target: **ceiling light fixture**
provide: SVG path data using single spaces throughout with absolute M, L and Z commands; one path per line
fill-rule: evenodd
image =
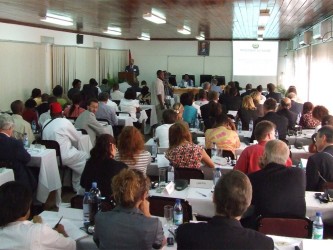
M 184 35 L 188 35 L 191 34 L 191 30 L 190 27 L 186 26 L 183 26 L 183 28 L 176 29 L 178 30 L 176 31 Z
M 259 26 L 264 26 L 268 23 L 270 15 L 269 10 L 265 9 L 266 10 L 260 10 L 259 18 L 258 23 Z
M 205 37 L 204 32 L 200 32 L 200 34 L 194 38 L 198 39 L 196 40 L 205 40 Z
M 140 37 L 139 35 L 137 38 L 141 40 L 146 40 L 144 41 L 150 40 L 150 35 L 151 34 L 147 33 L 142 32 Z
M 50 13 L 47 13 L 46 16 L 40 19 L 41 21 L 55 24 L 65 26 L 72 26 L 73 24 L 73 19 L 69 17 L 58 15 Z
M 144 14 L 143 13 L 143 18 L 151 22 L 158 24 L 162 24 L 166 23 L 166 21 L 165 17 L 157 15 L 151 12 L 148 13 Z
M 112 35 L 118 35 L 116 36 L 122 35 L 121 28 L 117 27 L 108 27 L 107 30 L 106 29 L 103 33 L 109 34 Z

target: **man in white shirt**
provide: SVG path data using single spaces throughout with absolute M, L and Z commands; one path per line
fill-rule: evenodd
M 164 110 L 163 115 L 163 120 L 164 124 L 161 125 L 156 128 L 156 133 L 155 135 L 158 140 L 158 143 L 159 147 L 165 148 L 169 148 L 169 128 L 176 122 L 177 118 L 177 114 L 174 110 L 170 109 L 166 109 L 168 110 Z
M 152 96 L 151 94 L 152 100 L 152 104 L 155 105 L 159 123 L 162 119 L 162 112 L 165 108 L 164 104 L 165 100 L 164 83 L 163 85 L 164 77 L 164 73 L 162 70 L 158 70 L 157 73 L 157 78 L 155 82 L 152 86 Z
M 110 92 L 111 98 L 114 101 L 120 101 L 123 97 L 124 99 L 124 92 L 119 91 L 119 84 L 117 83 L 116 82 L 113 86 L 113 91 Z

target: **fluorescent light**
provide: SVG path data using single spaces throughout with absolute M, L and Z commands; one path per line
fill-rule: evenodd
M 108 27 L 108 29 L 102 33 L 104 33 L 114 35 L 120 35 L 122 34 L 121 29 L 122 28 L 116 27 Z
M 73 19 L 69 17 L 63 16 L 58 15 L 50 13 L 47 13 L 45 17 L 40 19 L 42 21 L 64 26 L 72 26 L 73 24 Z
M 259 18 L 258 23 L 259 26 L 264 26 L 268 23 L 270 15 L 269 10 L 260 10 Z
M 190 27 L 186 26 L 183 26 L 183 28 L 176 29 L 178 30 L 176 31 L 182 34 L 187 35 L 191 34 L 191 30 Z
M 142 32 L 141 36 L 136 37 L 141 40 L 150 40 L 150 36 L 149 33 L 146 33 Z
M 153 22 L 157 24 L 162 24 L 166 23 L 165 17 L 162 17 L 157 15 L 153 13 L 149 13 L 151 12 L 144 14 L 143 13 L 143 18 L 149 21 Z
M 257 35 L 258 34 L 259 35 L 263 35 L 265 30 L 265 27 L 261 26 L 262 27 L 258 27 Z
M 194 38 L 198 39 L 196 40 L 205 40 L 205 37 L 204 32 L 200 32 L 200 34 Z

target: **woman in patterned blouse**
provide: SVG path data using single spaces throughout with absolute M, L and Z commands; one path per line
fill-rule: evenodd
M 306 129 L 311 128 L 313 128 L 317 127 L 320 123 L 320 121 L 316 119 L 312 116 L 312 112 L 314 107 L 312 103 L 310 102 L 305 102 L 303 106 L 302 117 L 301 115 L 300 122 L 301 127 Z
M 169 128 L 169 148 L 166 154 L 166 158 L 170 161 L 171 165 L 175 167 L 188 168 L 200 168 L 202 162 L 209 167 L 214 168 L 214 164 L 206 152 L 201 146 L 197 145 L 192 142 L 192 137 L 187 124 L 183 122 L 177 122 Z

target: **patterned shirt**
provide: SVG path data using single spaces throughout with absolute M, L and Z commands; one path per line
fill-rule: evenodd
M 314 128 L 318 126 L 319 124 L 320 126 L 320 121 L 314 118 L 313 119 L 312 112 L 308 112 L 310 113 L 303 114 L 300 119 L 300 124 L 302 127 L 306 129 L 307 128 Z
M 186 143 L 188 144 L 180 145 L 179 146 L 169 149 L 166 153 L 166 157 L 174 167 L 187 168 L 200 168 L 201 164 L 202 154 L 202 147 L 193 143 Z
M 235 155 L 235 150 L 240 147 L 240 140 L 236 131 L 230 130 L 223 126 L 219 126 L 219 127 L 211 129 L 208 129 L 205 133 L 205 142 L 206 148 L 211 148 L 213 142 L 215 142 L 217 146 L 217 148 L 232 151 Z

